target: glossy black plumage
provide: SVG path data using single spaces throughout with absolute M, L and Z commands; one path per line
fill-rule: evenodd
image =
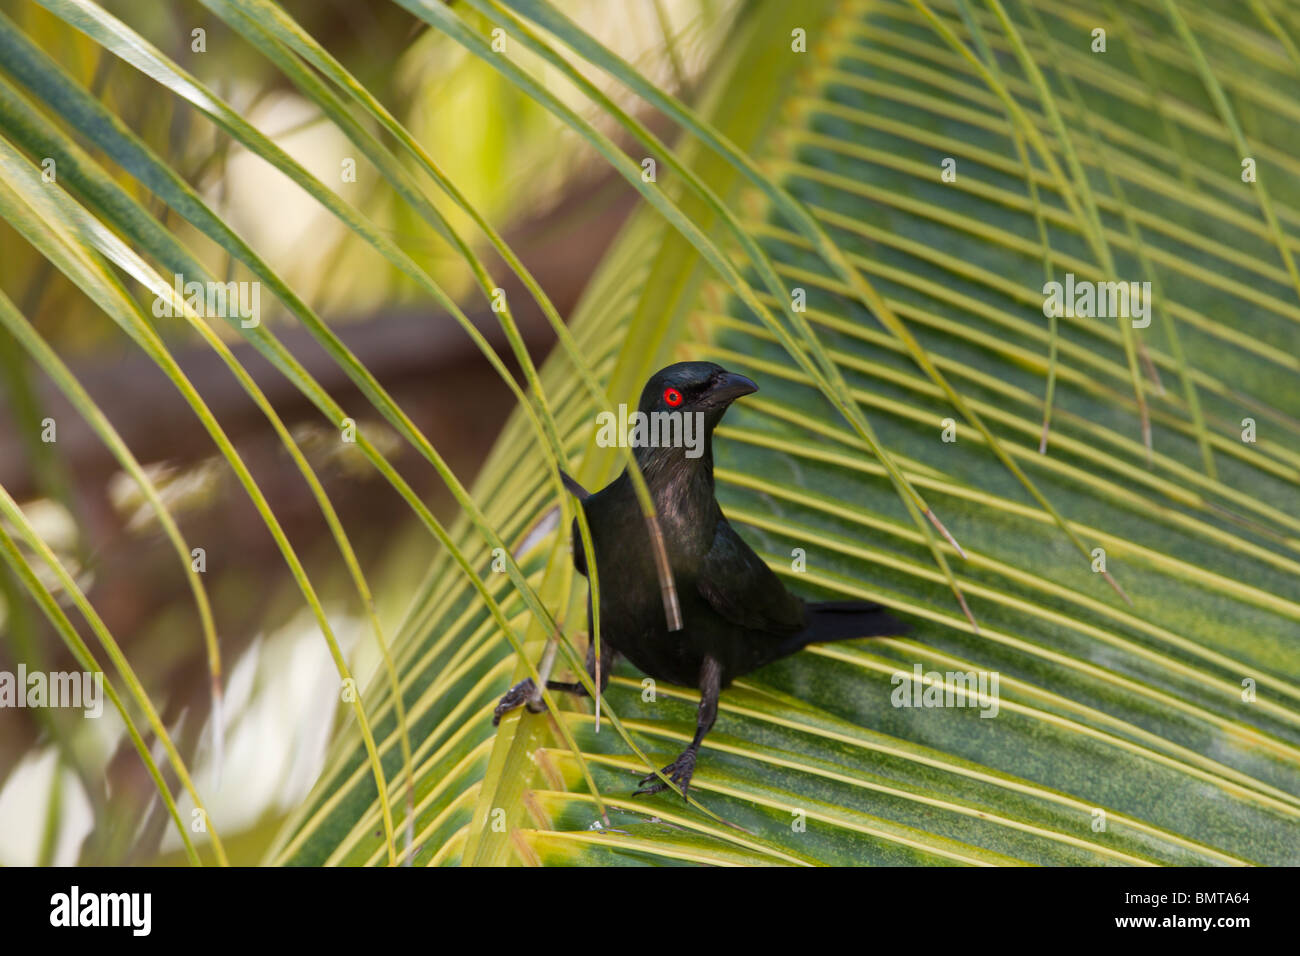
M 582 501 L 590 525 L 601 582 L 602 679 L 606 681 L 616 652 L 653 679 L 700 688 L 702 696 L 696 736 L 689 748 L 663 771 L 685 790 L 694 768 L 695 755 L 716 714 L 717 696 L 732 680 L 815 642 L 902 633 L 906 628 L 877 605 L 858 602 L 808 603 L 794 595 L 733 528 L 722 513 L 714 494 L 712 432 L 733 400 L 758 388 L 749 380 L 705 361 L 671 364 L 649 379 L 637 409 L 646 414 L 672 412 L 698 415 L 698 458 L 685 446 L 635 448 L 635 454 L 653 498 L 675 580 L 684 626 L 679 632 L 668 631 L 651 545 L 628 472 L 591 496 L 565 475 L 567 484 Z M 528 680 L 503 697 L 496 716 L 523 703 L 533 694 Z M 572 530 L 575 568 L 586 575 L 587 564 L 576 522 Z M 665 788 L 653 775 L 644 780 L 646 793 Z M 550 682 L 551 688 L 582 693 L 581 685 Z M 588 669 L 595 663 L 589 652 Z

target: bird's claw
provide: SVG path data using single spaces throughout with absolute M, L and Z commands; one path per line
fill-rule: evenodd
M 493 725 L 497 726 L 504 715 L 521 706 L 527 704 L 530 711 L 539 712 L 545 709 L 545 705 L 539 701 L 535 705 L 532 700 L 536 689 L 536 683 L 530 678 L 526 678 L 508 690 L 500 699 L 494 710 Z
M 676 760 L 662 769 L 661 773 L 679 787 L 685 799 L 696 764 L 696 751 L 687 749 Z M 661 780 L 658 775 L 652 773 L 641 779 L 639 789 L 634 792 L 633 796 L 655 794 L 669 789 L 668 785 Z

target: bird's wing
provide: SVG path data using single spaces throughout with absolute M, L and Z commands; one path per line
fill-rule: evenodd
M 804 603 L 788 591 L 776 575 L 736 532 L 724 518 L 719 518 L 712 546 L 704 558 L 698 573 L 698 589 L 707 602 L 723 617 L 748 629 L 783 634 L 800 631 L 805 625 Z
M 584 501 L 591 497 L 591 493 L 589 492 L 571 476 L 562 470 L 560 470 L 559 475 L 564 485 L 569 492 L 581 501 Z

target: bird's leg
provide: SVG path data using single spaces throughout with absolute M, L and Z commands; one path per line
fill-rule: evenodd
M 663 768 L 661 772 L 679 786 L 685 798 L 694 771 L 698 752 L 704 738 L 715 722 L 721 687 L 721 669 L 719 661 L 707 655 L 701 667 L 700 678 L 701 696 L 697 714 L 697 729 L 691 743 L 674 762 Z M 639 788 L 633 795 L 652 794 L 668 789 L 667 785 L 654 773 L 641 779 Z
M 526 678 L 506 692 L 495 707 L 493 722 L 494 726 L 498 724 L 502 716 L 519 707 L 526 705 L 530 711 L 536 713 L 546 709 L 542 700 L 533 701 L 536 685 L 532 678 Z M 617 653 L 608 642 L 602 642 L 601 659 L 600 690 L 603 695 L 608 684 Z M 570 693 L 580 696 L 588 696 L 587 688 L 579 682 L 567 682 L 547 680 L 547 690 Z M 586 668 L 594 683 L 596 678 L 594 645 L 589 641 L 587 652 Z

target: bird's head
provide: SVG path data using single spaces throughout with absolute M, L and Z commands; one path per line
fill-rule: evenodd
M 732 402 L 743 396 L 757 391 L 759 386 L 743 375 L 727 371 L 715 363 L 696 361 L 675 363 L 662 369 L 650 378 L 642 393 L 638 409 L 644 413 L 667 412 L 702 413 L 710 431 L 716 425 Z
M 642 393 L 630 439 L 636 457 L 649 481 L 658 485 L 702 475 L 707 480 L 702 493 L 712 496 L 712 433 L 732 402 L 740 397 L 758 391 L 755 383 L 745 376 L 728 371 L 711 362 L 682 362 L 665 367 L 650 378 Z

